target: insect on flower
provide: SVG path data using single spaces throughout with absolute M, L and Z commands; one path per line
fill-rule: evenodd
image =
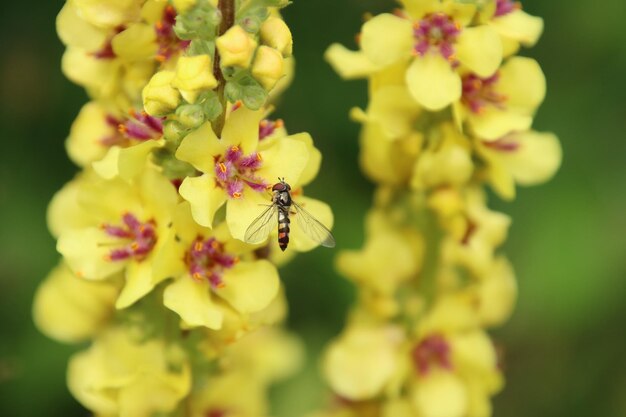
M 294 214 L 300 227 L 306 234 L 310 238 L 323 246 L 331 248 L 335 246 L 335 241 L 330 230 L 308 212 L 291 198 L 291 188 L 289 184 L 285 182 L 284 178 L 279 178 L 279 182 L 273 185 L 272 190 L 272 204 L 267 207 L 250 225 L 245 232 L 244 240 L 248 243 L 254 244 L 262 242 L 266 239 L 269 234 L 273 224 L 272 220 L 276 217 L 278 224 L 278 244 L 283 252 L 287 247 L 289 242 L 290 224 L 290 214 Z M 294 211 L 290 211 L 293 206 Z

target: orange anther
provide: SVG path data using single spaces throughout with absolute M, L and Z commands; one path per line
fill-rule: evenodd
M 277 119 L 275 123 L 275 128 L 280 128 L 284 126 L 284 121 L 281 119 Z
M 219 289 L 221 289 L 225 288 L 226 284 L 222 282 L 218 283 L 216 287 Z
M 162 21 L 157 21 L 155 25 L 158 28 L 156 29 L 162 30 L 164 25 Z
M 166 61 L 166 56 L 162 54 L 159 54 L 155 56 L 155 60 L 162 63 Z
M 228 170 L 227 169 L 224 163 L 220 162 L 219 164 L 219 168 L 222 173 L 224 173 Z
M 268 123 L 268 120 L 267 119 L 263 119 L 262 121 L 261 119 L 260 126 L 262 127 L 266 127 Z
M 126 133 L 128 129 L 127 130 L 127 126 L 123 124 L 119 124 L 118 127 L 118 131 L 121 133 Z
M 203 243 L 199 241 L 196 241 L 194 244 L 194 250 L 199 251 L 201 251 L 203 247 Z
M 202 277 L 201 273 L 195 272 L 191 275 L 193 276 L 191 277 L 197 281 L 201 281 Z
M 236 146 L 232 146 L 231 149 L 232 152 L 237 152 L 239 151 L 239 147 L 235 145 Z
M 262 157 L 260 153 L 258 153 L 257 152 L 256 157 L 258 161 L 262 161 Z
M 236 199 L 241 198 L 242 194 L 239 192 L 234 192 L 233 195 L 234 199 L 235 197 Z
M 218 241 L 214 240 L 211 243 L 211 247 L 214 249 L 218 249 L 220 245 Z
M 132 242 L 130 246 L 131 246 L 131 249 L 136 250 L 139 248 L 139 244 L 136 242 Z

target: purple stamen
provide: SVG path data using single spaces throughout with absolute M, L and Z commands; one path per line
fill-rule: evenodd
M 427 337 L 423 340 L 412 350 L 411 355 L 415 366 L 418 372 L 423 375 L 428 373 L 433 365 L 436 365 L 445 369 L 451 369 L 452 367 L 450 355 L 451 355 L 449 344 L 442 335 L 435 334 Z
M 509 135 L 494 141 L 484 141 L 483 145 L 497 151 L 509 153 L 516 152 L 520 147 L 520 143 L 514 139 Z
M 468 74 L 463 77 L 462 84 L 462 103 L 474 113 L 479 114 L 483 111 L 485 107 L 489 105 L 504 110 L 507 99 L 505 95 L 498 93 L 495 89 L 499 80 L 500 74 L 497 72 L 491 76 L 486 78 L 482 78 L 474 74 Z
M 519 2 L 508 0 L 496 0 L 496 10 L 493 17 L 499 17 L 510 13 L 521 8 L 521 4 Z
M 442 13 L 435 13 L 426 16 L 420 21 L 415 23 L 413 33 L 415 40 L 414 51 L 416 55 L 423 56 L 431 49 L 438 50 L 443 57 L 454 64 L 454 45 L 461 31 L 460 27 L 449 15 Z
M 284 123 L 282 119 L 279 119 L 275 121 L 265 119 L 260 122 L 259 127 L 259 140 L 262 140 L 269 136 L 273 134 L 275 130 L 280 128 L 284 126 Z
M 115 226 L 103 223 L 102 228 L 107 235 L 120 239 L 120 247 L 111 250 L 108 256 L 108 260 L 117 261 L 132 258 L 137 261 L 142 261 L 149 254 L 156 244 L 157 239 L 155 222 L 152 219 L 147 222 L 140 222 L 132 213 L 125 213 L 122 217 L 123 226 Z
M 191 247 L 187 253 L 185 259 L 188 266 L 190 275 L 197 280 L 207 280 L 213 289 L 222 288 L 224 285 L 222 278 L 224 271 L 233 267 L 238 262 L 238 258 L 224 252 L 224 245 L 213 237 L 206 239 L 199 235 L 192 243 Z
M 261 157 L 259 153 L 254 153 L 247 155 L 237 146 L 233 146 L 227 150 L 223 156 L 216 156 L 214 170 L 216 178 L 216 186 L 224 189 L 231 198 L 241 198 L 246 184 L 255 191 L 265 191 L 267 187 L 266 183 L 263 179 L 256 176 L 255 173 L 263 165 Z

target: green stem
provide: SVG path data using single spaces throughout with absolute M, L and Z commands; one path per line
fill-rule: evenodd
M 213 73 L 219 84 L 218 83 L 217 93 L 219 101 L 222 106 L 222 112 L 212 124 L 213 129 L 217 137 L 220 137 L 225 123 L 227 102 L 224 94 L 226 82 L 223 72 L 221 70 L 219 53 L 216 47 L 214 58 Z M 219 0 L 218 7 L 221 13 L 221 20 L 219 28 L 218 36 L 223 35 L 228 29 L 234 25 L 235 17 L 235 0 Z

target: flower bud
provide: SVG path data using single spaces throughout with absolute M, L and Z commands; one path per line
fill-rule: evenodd
M 92 336 L 104 327 L 111 316 L 117 296 L 119 290 L 114 282 L 96 282 L 78 278 L 62 263 L 55 268 L 37 290 L 33 307 L 33 312 L 35 323 L 40 330 L 48 336 L 62 342 L 71 343 L 82 341 Z
M 178 105 L 180 101 L 180 94 L 171 84 L 175 76 L 174 72 L 170 71 L 160 71 L 155 74 L 144 88 L 142 93 L 144 108 L 147 113 L 153 116 L 163 116 L 175 109 Z
M 287 25 L 281 18 L 271 17 L 263 23 L 260 33 L 262 43 L 277 50 L 285 57 L 291 56 L 293 43 L 292 35 Z
M 253 76 L 267 91 L 271 90 L 278 81 L 278 80 L 284 76 L 284 68 L 282 55 L 277 50 L 267 46 L 259 46 L 251 71 Z
M 178 89 L 185 100 L 191 103 L 195 102 L 198 94 L 203 90 L 213 89 L 218 83 L 212 72 L 213 69 L 210 57 L 207 55 L 198 55 L 196 56 L 184 56 L 180 57 L 177 63 L 175 75 L 172 81 L 172 86 Z
M 180 123 L 182 123 L 185 127 L 194 128 L 198 127 L 204 122 L 205 118 L 202 106 L 193 104 L 185 105 L 177 107 L 176 114 Z
M 257 45 L 256 41 L 249 36 L 241 26 L 234 26 L 217 39 L 216 43 L 220 56 L 222 66 L 236 66 L 246 68 L 250 65 L 251 60 Z

